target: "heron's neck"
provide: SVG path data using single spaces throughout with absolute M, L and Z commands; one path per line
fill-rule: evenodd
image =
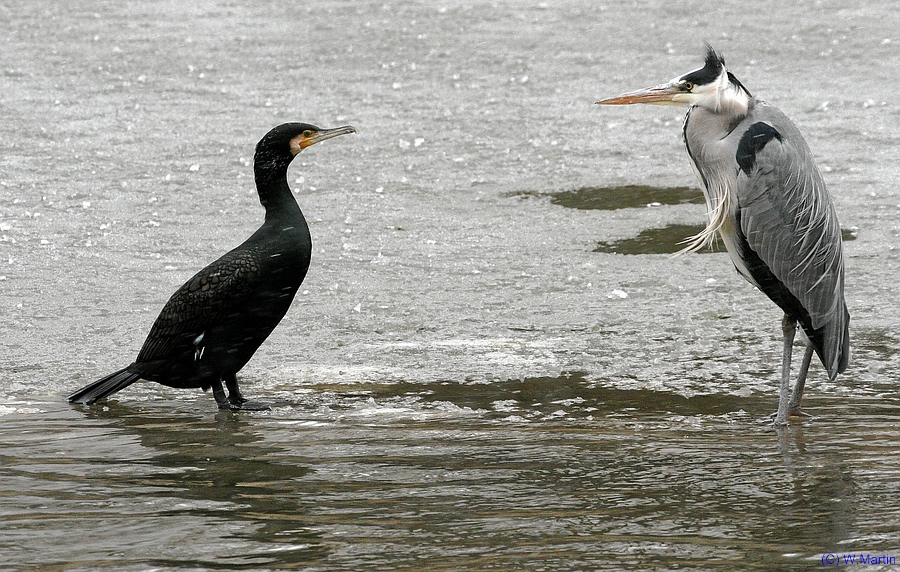
M 709 106 L 705 106 L 708 110 L 718 114 L 729 116 L 733 120 L 739 120 L 746 116 L 748 111 L 751 95 L 735 76 L 726 70 L 720 76 L 717 80 L 719 84 L 715 92 L 716 96 Z
M 690 108 L 685 117 L 683 129 L 683 138 L 688 154 L 704 195 L 709 219 L 707 226 L 698 234 L 691 238 L 687 246 L 681 252 L 695 251 L 711 244 L 733 213 L 735 207 L 729 174 L 734 172 L 731 166 L 734 161 L 734 151 L 729 146 L 726 139 L 740 121 L 727 114 L 711 111 L 707 107 L 698 105 Z

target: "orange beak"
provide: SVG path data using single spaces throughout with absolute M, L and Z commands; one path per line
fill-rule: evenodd
M 672 83 L 668 83 L 622 94 L 596 102 L 597 104 L 610 105 L 624 105 L 642 103 L 649 104 L 666 105 L 679 104 L 675 100 L 676 96 L 685 92 Z

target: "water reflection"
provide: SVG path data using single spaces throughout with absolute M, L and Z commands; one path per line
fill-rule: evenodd
M 162 521 L 188 518 L 197 523 L 225 521 L 232 524 L 221 528 L 223 545 L 233 545 L 237 539 L 241 546 L 252 546 L 253 542 L 267 543 L 278 555 L 273 557 L 256 547 L 243 554 L 224 549 L 218 557 L 214 553 L 194 561 L 152 559 L 155 565 L 183 568 L 194 566 L 216 569 L 252 569 L 267 561 L 283 564 L 300 564 L 326 555 L 328 551 L 316 530 L 306 526 L 295 499 L 296 482 L 314 471 L 307 465 L 278 461 L 283 447 L 265 443 L 249 419 L 230 412 L 217 412 L 212 420 L 208 414 L 198 417 L 170 412 L 130 407 L 109 400 L 106 407 L 89 409 L 86 414 L 90 418 L 111 420 L 118 428 L 138 437 L 141 447 L 150 455 L 145 464 L 148 470 L 135 474 L 130 471 L 108 475 L 104 484 L 124 490 L 137 491 L 169 501 L 173 496 L 186 502 L 161 504 L 156 516 Z M 233 526 L 239 522 L 246 522 L 249 526 Z
M 779 444 L 783 465 L 789 477 L 793 500 L 780 507 L 777 514 L 787 521 L 798 506 L 818 516 L 818 520 L 811 527 L 822 535 L 817 541 L 822 553 L 832 553 L 844 540 L 853 536 L 859 501 L 859 488 L 853 475 L 852 459 L 845 454 L 821 450 L 817 447 L 808 448 L 804 433 L 804 425 L 795 424 L 778 433 Z
M 605 387 L 577 373 L 484 384 L 402 384 L 368 387 L 364 393 L 350 398 L 362 403 L 372 400 L 386 411 L 377 426 L 396 437 L 389 445 L 374 431 L 356 431 L 355 452 L 347 452 L 353 463 L 377 468 L 388 458 L 395 474 L 414 478 L 394 480 L 376 469 L 373 475 L 405 490 L 408 498 L 394 501 L 404 523 L 425 505 L 444 516 L 422 527 L 451 555 L 458 549 L 475 553 L 491 545 L 492 561 L 522 566 L 544 562 L 547 554 L 567 554 L 557 569 L 624 569 L 626 553 L 650 567 L 686 565 L 693 558 L 709 559 L 708 570 L 795 568 L 871 524 L 870 518 L 859 524 L 858 487 L 847 448 L 822 448 L 823 437 L 835 443 L 832 423 L 793 427 L 781 434 L 751 420 L 755 399 L 721 394 L 689 397 L 647 390 L 623 391 Z M 481 419 L 410 422 L 389 413 L 409 408 L 412 399 L 426 408 L 449 402 L 458 407 L 484 411 Z M 612 554 L 615 565 L 597 555 Z M 753 559 L 741 545 L 752 545 Z
M 739 411 L 757 411 L 759 397 L 744 397 L 724 394 L 685 396 L 669 392 L 644 389 L 622 389 L 588 380 L 584 372 L 566 372 L 557 377 L 532 377 L 487 383 L 427 383 L 400 382 L 392 384 L 358 385 L 359 390 L 368 390 L 356 399 L 372 398 L 380 402 L 384 400 L 406 400 L 413 398 L 425 405 L 451 403 L 460 408 L 488 412 L 487 418 L 506 418 L 515 413 L 530 417 L 554 415 L 558 418 L 573 419 L 611 415 L 624 412 L 639 416 L 663 413 L 688 416 L 701 415 L 719 415 Z

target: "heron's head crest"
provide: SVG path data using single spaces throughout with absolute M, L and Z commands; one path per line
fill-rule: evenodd
M 707 42 L 706 47 L 707 49 L 704 67 L 695 71 L 689 73 L 680 78 L 684 81 L 700 86 L 714 83 L 720 76 L 725 66 L 724 58 L 711 46 Z

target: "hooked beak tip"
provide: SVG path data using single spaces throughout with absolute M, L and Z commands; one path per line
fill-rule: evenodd
M 352 126 L 349 125 L 331 129 L 325 129 L 310 137 L 299 142 L 299 148 L 304 149 L 322 141 L 342 135 L 353 133 L 357 133 L 357 129 Z

